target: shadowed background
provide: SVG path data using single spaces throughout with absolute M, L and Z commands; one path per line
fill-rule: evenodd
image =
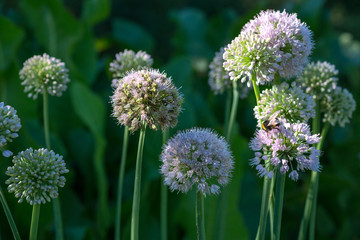
M 360 86 L 360 15 L 357 1 L 324 0 L 292 1 L 229 1 L 203 0 L 199 1 L 137 0 L 112 1 L 104 0 L 70 1 L 50 0 L 32 0 L 14 1 L 6 0 L 0 2 L 0 100 L 12 106 L 17 110 L 23 126 L 14 142 L 8 144 L 9 149 L 16 153 L 29 147 L 38 148 L 45 146 L 42 118 L 42 99 L 34 100 L 27 98 L 21 85 L 18 73 L 26 59 L 45 52 L 64 61 L 69 70 L 71 82 L 68 89 L 62 97 L 49 97 L 51 141 L 54 151 L 63 155 L 69 169 L 66 186 L 60 190 L 65 235 L 66 239 L 112 239 L 118 170 L 120 162 L 123 130 L 111 116 L 109 97 L 112 93 L 109 63 L 115 58 L 115 54 L 125 49 L 144 50 L 153 57 L 155 67 L 167 73 L 184 95 L 183 111 L 180 115 L 178 126 L 170 131 L 170 137 L 180 130 L 195 127 L 206 127 L 213 128 L 222 134 L 224 118 L 225 95 L 216 96 L 211 92 L 207 82 L 208 66 L 216 51 L 237 36 L 245 23 L 261 10 L 269 8 L 297 13 L 299 18 L 308 24 L 314 34 L 315 48 L 311 57 L 312 61 L 321 60 L 335 64 L 339 72 L 339 86 L 349 89 L 358 103 Z M 317 239 L 360 239 L 360 174 L 360 124 L 359 111 L 355 110 L 351 123 L 344 128 L 331 127 L 325 143 L 321 161 L 323 168 L 320 178 L 317 220 Z M 252 110 L 256 101 L 251 92 L 248 98 L 239 102 L 239 109 L 231 146 L 236 159 L 236 167 L 230 189 L 231 195 L 229 200 L 226 239 L 254 239 L 259 217 L 262 182 L 248 164 L 248 159 L 253 156 L 247 145 L 256 128 Z M 162 133 L 148 130 L 145 142 L 143 166 L 140 230 L 142 239 L 160 239 L 159 218 L 160 187 L 159 160 L 162 143 Z M 185 194 L 169 193 L 169 239 L 195 239 L 195 195 L 193 191 Z M 302 173 L 298 182 L 286 181 L 282 231 L 282 239 L 292 239 L 297 236 L 309 182 L 310 172 Z M 130 135 L 129 152 L 126 169 L 122 219 L 124 240 L 129 238 L 133 183 L 138 134 Z M 31 208 L 27 203 L 17 204 L 14 195 L 5 193 L 22 238 L 27 239 L 30 224 Z M 39 239 L 54 239 L 52 204 L 45 204 L 40 211 Z M 214 197 L 206 197 L 207 236 L 213 240 L 215 205 Z M 0 209 L 0 240 L 13 239 L 3 211 Z M 5 172 L 12 160 L 0 158 L 0 184 L 5 189 Z

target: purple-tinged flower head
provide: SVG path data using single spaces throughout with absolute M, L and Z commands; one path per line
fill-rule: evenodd
M 329 122 L 333 127 L 337 122 L 343 128 L 347 122 L 348 123 L 356 107 L 356 103 L 351 93 L 346 89 L 338 87 L 336 89 L 329 93 L 325 99 L 320 103 L 322 112 L 324 113 L 323 122 Z
M 293 83 L 290 85 L 286 83 L 281 83 L 283 84 L 273 86 L 271 89 L 267 89 L 261 92 L 260 97 L 259 105 L 254 107 L 254 114 L 258 122 L 262 121 L 269 119 L 272 115 L 276 113 L 280 117 L 287 119 L 287 121 L 292 123 L 299 122 L 307 122 L 311 118 L 315 117 L 315 102 L 309 94 L 304 93 L 302 89 Z M 259 106 L 261 110 L 261 114 L 259 117 Z
M 164 183 L 169 186 L 171 191 L 177 190 L 183 193 L 187 192 L 195 185 L 198 191 L 204 195 L 209 194 L 218 194 L 220 191 L 220 185 L 223 186 L 229 182 L 233 168 L 233 158 L 228 144 L 223 137 L 221 137 L 213 131 L 208 129 L 200 129 L 194 128 L 183 132 L 179 132 L 175 137 L 171 138 L 163 148 L 161 156 L 162 165 L 160 170 L 164 177 Z
M 12 161 L 14 165 L 10 167 L 8 167 L 6 173 L 10 177 L 5 181 L 8 186 L 8 191 L 14 193 L 16 198 L 19 198 L 18 202 L 20 203 L 25 199 L 28 203 L 32 205 L 50 202 L 52 198 L 58 198 L 58 190 L 60 187 L 64 187 L 66 180 L 62 175 L 69 172 L 61 155 L 55 154 L 52 150 L 48 150 L 43 148 L 36 150 L 30 148 L 15 155 Z
M 174 127 L 177 123 L 177 118 L 181 110 L 181 106 L 183 99 L 177 88 L 173 84 L 170 78 L 168 78 L 165 74 L 153 69 L 144 69 L 136 71 L 131 71 L 119 81 L 111 100 L 113 108 L 113 116 L 117 118 L 120 124 L 127 126 L 132 133 L 142 127 L 145 122 L 152 130 L 157 130 L 160 124 L 161 129 L 165 130 L 169 127 Z
M 33 57 L 29 59 L 24 62 L 23 67 L 20 71 L 19 75 L 22 82 L 21 84 L 25 86 L 25 93 L 28 93 L 28 97 L 31 98 L 36 99 L 39 93 L 44 94 L 45 91 L 54 96 L 61 96 L 63 92 L 67 89 L 67 85 L 70 81 L 68 74 L 68 69 L 66 68 L 64 63 L 59 60 L 44 53 L 42 56 L 38 55 Z
M 4 157 L 8 157 L 12 155 L 12 152 L 4 149 L 5 145 L 9 142 L 12 142 L 14 138 L 18 137 L 18 131 L 20 130 L 21 126 L 20 119 L 17 114 L 16 110 L 12 107 L 8 105 L 5 105 L 4 102 L 0 102 L 0 150 L 2 153 Z
M 118 81 L 126 75 L 126 73 L 130 72 L 132 70 L 139 70 L 144 68 L 148 68 L 152 67 L 153 61 L 152 57 L 144 51 L 139 51 L 135 53 L 133 50 L 129 50 L 125 49 L 123 52 L 119 52 L 119 53 L 115 55 L 115 60 L 114 60 L 110 63 L 110 67 L 109 69 L 112 74 L 113 79 L 111 87 L 116 88 L 117 86 Z
M 308 57 L 313 47 L 312 34 L 305 23 L 303 23 L 298 19 L 296 14 L 289 14 L 284 11 L 283 12 L 271 10 L 263 11 L 245 25 L 239 35 L 225 48 L 224 59 L 224 66 L 225 70 L 230 72 L 231 81 L 240 79 L 241 82 L 247 82 L 249 86 L 252 84 L 252 73 L 256 74 L 257 84 L 264 84 L 268 82 L 272 82 L 274 78 L 279 76 L 286 79 L 300 75 L 304 66 L 308 61 Z
M 321 167 L 320 166 L 319 159 L 320 151 L 311 145 L 320 142 L 320 135 L 318 134 L 312 135 L 309 126 L 304 123 L 290 123 L 283 119 L 279 119 L 279 126 L 268 131 L 264 130 L 258 130 L 248 146 L 255 152 L 255 157 L 250 160 L 250 165 L 255 166 L 259 176 L 264 177 L 271 178 L 276 170 L 279 170 L 281 174 L 285 174 L 290 171 L 289 177 L 295 181 L 298 179 L 298 171 L 303 171 L 306 169 L 319 172 Z
M 224 61 L 223 56 L 224 52 L 224 48 L 221 48 L 219 52 L 216 52 L 214 57 L 212 61 L 209 66 L 209 77 L 208 82 L 212 91 L 217 95 L 218 94 L 222 94 L 226 88 L 227 89 L 228 89 L 232 87 L 232 82 L 230 81 L 230 77 L 228 72 L 224 70 L 223 63 Z M 239 89 L 239 97 L 242 98 L 246 98 L 248 95 L 250 88 L 245 84 L 240 84 Z
M 338 71 L 335 66 L 327 62 L 323 62 L 317 61 L 319 62 L 312 62 L 307 65 L 304 69 L 303 73 L 296 80 L 297 84 L 303 88 L 307 94 L 311 95 L 315 100 L 321 101 L 326 98 L 327 98 L 330 93 L 336 89 L 338 80 Z

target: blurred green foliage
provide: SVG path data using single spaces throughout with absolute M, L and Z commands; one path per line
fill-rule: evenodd
M 262 9 L 274 8 L 298 13 L 300 19 L 307 23 L 314 34 L 315 47 L 311 60 L 326 60 L 336 65 L 340 72 L 340 85 L 349 89 L 358 103 L 360 87 L 360 18 L 357 0 L 335 0 L 277 1 L 249 0 L 234 2 L 229 0 L 167 1 L 125 0 L 121 1 L 99 0 L 72 1 L 68 0 L 26 0 L 18 1 L 6 0 L 0 2 L 0 100 L 16 108 L 23 125 L 19 138 L 8 146 L 15 153 L 30 147 L 37 148 L 45 146 L 42 122 L 42 101 L 27 98 L 20 83 L 18 73 L 24 61 L 34 55 L 45 52 L 64 61 L 70 72 L 71 84 L 62 98 L 50 97 L 50 117 L 51 139 L 54 150 L 65 157 L 70 172 L 67 176 L 67 185 L 60 193 L 66 239 L 111 239 L 113 235 L 113 225 L 117 177 L 121 152 L 123 130 L 111 116 L 109 97 L 112 93 L 110 86 L 109 62 L 114 58 L 116 53 L 126 48 L 147 51 L 155 59 L 155 66 L 165 71 L 174 81 L 184 95 L 183 111 L 179 118 L 179 124 L 171 133 L 196 126 L 213 128 L 222 133 L 225 96 L 214 96 L 207 84 L 208 65 L 216 51 L 237 36 L 244 24 Z M 343 128 L 335 127 L 330 129 L 321 160 L 323 165 L 320 181 L 317 226 L 317 239 L 360 239 L 360 233 L 360 174 L 360 113 L 356 109 L 351 124 Z M 248 165 L 248 160 L 251 155 L 247 145 L 255 129 L 255 122 L 252 113 L 255 98 L 251 95 L 248 99 L 240 101 L 236 127 L 233 136 L 232 147 L 236 160 L 236 168 L 230 188 L 231 195 L 229 200 L 226 239 L 253 239 L 257 230 L 262 182 Z M 159 239 L 159 201 L 160 191 L 159 156 L 161 150 L 161 132 L 149 132 L 145 141 L 140 229 L 142 239 Z M 195 239 L 194 191 L 186 194 L 169 193 L 169 239 Z M 285 192 L 282 239 L 292 239 L 297 235 L 309 182 L 309 173 L 304 173 L 298 182 L 287 181 Z M 123 199 L 124 207 L 122 218 L 124 240 L 129 237 L 135 158 L 138 134 L 133 134 L 130 138 Z M 25 203 L 17 204 L 12 194 L 5 193 L 23 239 L 27 239 L 31 213 L 31 207 Z M 41 210 L 39 239 L 53 239 L 54 234 L 51 204 L 46 204 Z M 210 240 L 213 235 L 216 202 L 213 197 L 206 197 L 207 229 Z M 12 235 L 2 210 L 0 214 L 0 239 L 11 239 Z M 11 160 L 2 158 L 0 162 L 0 184 L 5 188 L 5 171 Z

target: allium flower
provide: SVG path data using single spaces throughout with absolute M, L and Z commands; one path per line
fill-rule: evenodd
M 304 66 L 308 61 L 308 57 L 313 47 L 312 34 L 306 25 L 299 20 L 296 14 L 289 14 L 285 12 L 269 10 L 262 12 L 256 17 L 245 25 L 239 35 L 227 47 L 223 56 L 225 61 L 224 66 L 225 70 L 229 71 L 231 80 L 241 80 L 241 82 L 248 82 L 249 87 L 251 85 L 252 73 L 255 72 L 257 79 L 257 84 L 264 84 L 271 81 L 278 75 L 283 78 L 289 78 L 300 75 Z
M 311 118 L 315 117 L 315 104 L 314 100 L 299 87 L 298 87 L 293 83 L 290 87 L 288 83 L 283 83 L 277 86 L 273 86 L 272 89 L 266 89 L 260 94 L 260 98 L 259 105 L 254 107 L 254 112 L 256 119 L 264 121 L 277 112 L 279 117 L 285 118 L 291 122 L 307 122 Z M 259 116 L 259 106 L 262 111 L 260 116 Z
M 68 172 L 63 159 L 60 155 L 56 154 L 51 150 L 43 149 L 43 148 L 36 150 L 30 148 L 13 157 L 12 161 L 14 165 L 12 167 L 8 167 L 6 174 L 11 177 L 5 183 L 9 185 L 8 188 L 9 192 L 13 192 L 16 198 L 20 198 L 18 202 L 22 202 L 25 198 L 28 203 L 32 205 L 50 202 L 52 198 L 58 198 L 58 187 L 64 187 L 66 179 L 62 175 Z
M 337 123 L 342 127 L 344 127 L 346 123 L 349 123 L 349 120 L 352 116 L 352 114 L 356 107 L 356 103 L 351 93 L 346 89 L 338 87 L 329 94 L 328 94 L 326 98 L 321 101 L 321 109 L 324 113 L 323 122 L 329 122 L 333 127 Z
M 117 54 L 115 56 L 116 59 L 114 61 L 110 63 L 110 67 L 109 69 L 112 74 L 113 79 L 112 82 L 112 87 L 116 88 L 118 80 L 120 79 L 126 75 L 126 73 L 132 70 L 138 70 L 151 67 L 153 63 L 153 60 L 150 55 L 143 51 L 138 51 L 136 54 L 133 50 L 129 50 L 125 49 L 124 51 Z
M 327 97 L 330 92 L 334 91 L 337 85 L 338 77 L 338 71 L 335 66 L 327 62 L 322 62 L 318 61 L 317 63 L 312 62 L 305 67 L 303 72 L 300 77 L 296 79 L 297 84 L 303 88 L 307 94 L 311 95 L 315 99 L 321 100 Z
M 319 159 L 320 151 L 310 145 L 320 142 L 320 134 L 311 135 L 310 128 L 306 123 L 289 123 L 284 119 L 280 119 L 280 126 L 269 131 L 262 130 L 258 130 L 255 136 L 251 141 L 249 145 L 252 150 L 255 151 L 255 157 L 250 160 L 250 165 L 255 166 L 259 176 L 271 178 L 274 174 L 275 170 L 279 169 L 281 174 L 285 174 L 290 171 L 289 177 L 295 181 L 298 179 L 298 170 L 303 171 L 306 169 L 319 172 L 320 168 Z
M 12 107 L 8 105 L 5 106 L 4 102 L 0 102 L 0 151 L 2 152 L 3 156 L 8 157 L 12 155 L 12 152 L 8 150 L 4 150 L 4 146 L 8 143 L 6 142 L 12 142 L 12 140 L 18 136 L 17 132 L 19 131 L 21 127 L 20 120 L 16 113 L 16 110 Z
M 224 48 L 221 48 L 219 52 L 216 52 L 214 57 L 212 61 L 209 66 L 209 77 L 208 82 L 212 91 L 214 91 L 215 94 L 219 94 L 223 93 L 225 89 L 230 88 L 232 87 L 232 83 L 230 79 L 229 73 L 225 71 L 225 70 L 223 66 L 224 59 L 223 61 Z M 240 98 L 246 98 L 248 95 L 250 89 L 246 84 L 242 84 L 239 86 L 240 94 Z
M 39 93 L 43 94 L 46 90 L 50 95 L 61 96 L 63 91 L 67 90 L 67 85 L 70 81 L 68 75 L 68 70 L 65 66 L 65 64 L 59 60 L 44 53 L 42 56 L 35 56 L 25 61 L 23 67 L 20 71 L 19 75 L 21 80 L 23 80 L 21 84 L 25 86 L 25 93 L 28 93 L 28 97 L 35 99 Z
M 117 87 L 111 100 L 113 108 L 113 116 L 117 118 L 120 124 L 128 126 L 130 131 L 135 131 L 142 127 L 144 122 L 152 129 L 157 130 L 160 124 L 162 130 L 166 130 L 169 126 L 174 127 L 177 123 L 177 118 L 181 110 L 181 106 L 183 99 L 178 90 L 173 84 L 170 78 L 156 70 L 150 69 L 143 69 L 136 71 L 132 71 L 122 78 Z
M 233 158 L 229 146 L 223 137 L 219 137 L 216 133 L 208 129 L 195 129 L 197 128 L 178 133 L 175 137 L 170 139 L 166 145 L 164 145 L 161 157 L 162 164 L 161 168 L 161 172 L 164 176 L 165 185 L 168 185 L 172 191 L 176 190 L 185 193 L 189 191 L 195 184 L 198 191 L 204 195 L 209 194 L 218 194 L 220 190 L 220 185 L 226 185 L 229 181 L 233 167 Z

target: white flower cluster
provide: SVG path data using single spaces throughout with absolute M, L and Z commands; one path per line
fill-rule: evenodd
M 169 186 L 172 191 L 177 190 L 186 193 L 195 185 L 198 191 L 204 195 L 209 194 L 218 194 L 220 190 L 220 185 L 226 185 L 229 181 L 233 167 L 233 158 L 227 142 L 211 130 L 207 129 L 195 129 L 197 128 L 178 133 L 179 134 L 169 140 L 167 144 L 163 147 L 163 151 L 161 155 L 162 166 L 161 167 L 161 172 L 164 176 L 165 184 Z
M 289 14 L 285 12 L 269 10 L 262 12 L 256 17 L 245 25 L 239 35 L 225 48 L 224 59 L 224 69 L 230 73 L 231 80 L 236 80 L 240 79 L 241 82 L 251 85 L 253 76 L 256 76 L 256 84 L 263 84 L 272 82 L 275 77 L 281 77 L 286 79 L 300 75 L 304 66 L 308 61 L 308 57 L 313 47 L 312 34 L 308 27 L 297 18 L 296 14 Z
M 311 96 L 303 92 L 301 88 L 296 86 L 294 83 L 290 85 L 286 83 L 281 83 L 283 84 L 273 86 L 271 89 L 267 89 L 261 92 L 260 97 L 259 106 L 255 106 L 254 111 L 255 116 L 257 120 L 262 121 L 270 118 L 273 114 L 277 113 L 279 117 L 284 118 L 291 122 L 307 122 L 311 118 L 315 117 L 315 103 Z M 261 110 L 261 115 L 259 115 L 259 107 Z
M 62 157 L 51 150 L 43 149 L 43 148 L 36 150 L 30 148 L 13 157 L 12 161 L 14 165 L 12 167 L 8 167 L 6 173 L 10 178 L 6 182 L 9 192 L 13 192 L 16 198 L 20 198 L 18 202 L 22 202 L 25 199 L 28 203 L 32 205 L 50 202 L 52 198 L 58 198 L 58 190 L 60 187 L 64 187 L 66 179 L 62 175 L 68 172 L 68 170 Z
M 20 119 L 17 115 L 17 114 L 16 110 L 12 107 L 8 105 L 5 105 L 4 102 L 0 102 L 0 151 L 2 152 L 3 156 L 8 157 L 12 155 L 12 152 L 4 149 L 5 145 L 9 142 L 13 142 L 11 141 L 15 138 L 18 137 L 18 133 L 16 133 L 20 130 L 21 126 Z
M 20 71 L 19 75 L 21 80 L 23 80 L 21 84 L 25 86 L 25 93 L 28 93 L 28 97 L 36 99 L 39 93 L 43 94 L 46 90 L 50 95 L 61 96 L 63 92 L 67 89 L 67 85 L 70 81 L 68 74 L 68 69 L 66 68 L 64 63 L 59 60 L 44 53 L 42 56 L 35 56 L 29 59 L 24 62 L 23 67 Z

